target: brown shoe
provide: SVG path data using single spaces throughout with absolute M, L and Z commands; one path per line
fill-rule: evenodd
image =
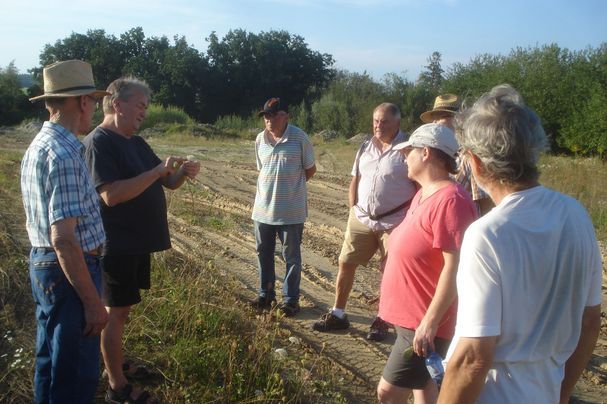
M 321 332 L 325 332 L 337 330 L 344 330 L 349 328 L 350 324 L 346 314 L 343 319 L 336 316 L 330 312 L 321 316 L 321 319 L 314 323 L 312 327 L 315 330 Z
M 376 341 L 383 341 L 387 337 L 390 324 L 384 321 L 378 316 L 377 316 L 371 326 L 368 334 L 367 335 L 367 340 Z
M 275 298 L 269 298 L 261 296 L 259 296 L 259 297 L 251 302 L 250 301 L 250 306 L 255 309 L 260 310 L 271 310 L 277 303 Z

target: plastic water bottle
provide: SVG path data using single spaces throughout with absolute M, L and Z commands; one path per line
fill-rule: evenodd
M 425 363 L 428 371 L 431 377 L 436 383 L 440 387 L 444 374 L 444 368 L 442 364 L 442 358 L 436 352 L 432 352 L 425 358 Z

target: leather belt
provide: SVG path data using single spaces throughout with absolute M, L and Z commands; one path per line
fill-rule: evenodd
M 102 251 L 102 247 L 100 246 L 95 249 L 83 253 L 91 256 L 97 256 L 101 255 Z M 55 252 L 55 249 L 51 247 L 33 247 L 41 251 L 45 254 L 53 252 Z

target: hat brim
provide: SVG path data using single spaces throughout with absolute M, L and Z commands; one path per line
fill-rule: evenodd
M 455 115 L 456 111 L 455 111 L 448 109 L 438 108 L 422 113 L 420 116 L 421 121 L 424 123 L 431 123 L 437 118 L 435 118 L 438 113 L 450 113 L 451 115 Z
M 95 90 L 91 91 L 90 89 L 85 89 L 83 90 L 76 90 L 68 92 L 62 93 L 57 93 L 45 94 L 35 97 L 29 98 L 29 101 L 34 101 L 43 99 L 48 98 L 54 98 L 73 97 L 85 95 L 90 95 L 94 97 L 100 97 L 104 96 L 111 95 L 111 93 L 103 90 Z
M 275 111 L 269 110 L 263 110 L 258 112 L 258 116 L 260 117 L 265 115 L 266 114 L 279 113 L 277 112 L 283 111 L 287 113 L 288 115 L 288 111 L 284 109 L 279 109 Z
M 410 147 L 415 147 L 414 142 L 410 141 L 412 140 L 407 140 L 409 141 L 402 142 L 398 144 L 393 147 L 393 150 L 403 150 Z

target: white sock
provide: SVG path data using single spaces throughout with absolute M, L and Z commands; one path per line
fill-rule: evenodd
M 345 315 L 345 311 L 346 310 L 334 307 L 333 308 L 331 311 L 332 314 L 337 317 L 341 319 L 343 319 Z

